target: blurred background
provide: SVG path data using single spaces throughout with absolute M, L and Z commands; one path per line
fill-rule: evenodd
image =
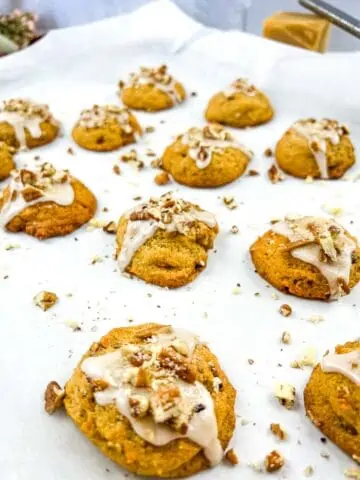
M 55 28 L 65 27 L 92 22 L 107 17 L 129 12 L 153 0 L 0 0 L 0 14 L 5 14 L 17 9 L 34 12 L 39 16 L 38 31 L 43 32 Z M 173 0 L 178 6 L 195 19 L 206 25 L 222 29 L 234 28 L 247 31 L 257 35 L 261 35 L 263 19 L 280 10 L 286 11 L 303 12 L 307 11 L 298 4 L 297 0 Z M 354 50 L 360 50 L 360 41 L 337 28 L 333 26 L 328 49 L 331 51 Z M 356 17 L 360 17 L 360 0 L 327 0 L 333 5 Z

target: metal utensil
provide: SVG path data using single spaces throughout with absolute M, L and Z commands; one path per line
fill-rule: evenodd
M 310 10 L 318 15 L 327 19 L 334 24 L 351 34 L 360 39 L 360 20 L 331 5 L 326 2 L 322 0 L 299 0 L 299 3 L 304 7 Z

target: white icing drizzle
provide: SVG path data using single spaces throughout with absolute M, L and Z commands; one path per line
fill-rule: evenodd
M 2 102 L 0 106 L 0 123 L 4 122 L 12 126 L 21 149 L 27 149 L 25 131 L 27 129 L 33 138 L 38 138 L 43 134 L 40 126 L 42 122 L 47 121 L 55 125 L 59 124 L 52 116 L 47 105 L 37 104 L 28 100 L 22 99 L 13 99 Z
M 124 85 L 120 81 L 120 87 L 130 88 L 131 87 L 135 87 L 143 85 L 154 85 L 158 89 L 166 93 L 171 100 L 173 104 L 181 103 L 182 98 L 176 87 L 177 81 L 172 76 L 168 74 L 166 65 L 162 65 L 161 67 L 155 68 L 141 67 L 139 72 L 130 74 L 128 82 Z
M 257 90 L 255 86 L 251 84 L 250 84 L 248 80 L 243 78 L 238 78 L 223 92 L 226 97 L 229 97 L 235 95 L 236 93 L 240 93 L 244 94 L 248 96 L 254 96 L 257 94 Z
M 115 105 L 106 105 L 102 106 L 94 105 L 91 109 L 85 109 L 81 111 L 80 118 L 77 124 L 81 127 L 88 129 L 99 128 L 104 127 L 109 122 L 117 122 L 126 134 L 138 134 L 134 130 L 130 123 L 130 111 L 125 107 L 119 107 Z
M 227 148 L 234 148 L 240 150 L 250 159 L 252 158 L 252 151 L 236 141 L 229 132 L 219 125 L 208 125 L 202 128 L 198 128 L 194 127 L 189 129 L 185 134 L 181 136 L 181 142 L 186 145 L 189 145 L 189 156 L 195 161 L 196 165 L 199 169 L 204 169 L 210 165 L 214 152 L 222 152 Z
M 212 466 L 219 463 L 223 456 L 223 451 L 218 438 L 217 424 L 212 397 L 203 384 L 197 381 L 193 383 L 188 383 L 174 376 L 169 380 L 180 392 L 182 410 L 189 413 L 186 433 L 180 433 L 164 422 L 155 422 L 153 415 L 147 414 L 141 418 L 136 418 L 132 415 L 129 400 L 133 394 L 140 395 L 151 405 L 151 397 L 161 385 L 166 385 L 166 381 L 162 378 L 157 379 L 153 377 L 149 387 L 134 387 L 131 383 L 131 376 L 134 368 L 126 356 L 126 351 L 132 348 L 126 344 L 113 352 L 98 356 L 89 357 L 82 362 L 81 369 L 89 379 L 106 381 L 108 386 L 105 390 L 94 393 L 95 402 L 103 406 L 115 403 L 120 413 L 128 419 L 134 431 L 143 439 L 156 446 L 161 446 L 180 438 L 188 438 L 204 449 L 204 453 Z M 157 362 L 157 356 L 163 348 L 169 347 L 179 342 L 186 347 L 187 352 L 186 357 L 190 359 L 198 342 L 198 338 L 186 330 L 178 329 L 171 329 L 170 333 L 161 333 L 149 339 L 149 355 L 141 367 L 145 369 Z M 201 405 L 202 411 L 193 411 L 197 405 Z
M 0 225 L 4 227 L 25 208 L 35 204 L 51 201 L 64 206 L 72 204 L 74 200 L 74 190 L 71 184 L 71 176 L 65 171 L 56 171 L 53 166 L 47 163 L 43 165 L 35 172 L 28 172 L 35 176 L 29 181 L 25 180 L 26 170 L 17 170 L 12 172 L 12 178 L 9 184 L 4 190 L 1 195 L 4 200 L 3 206 L 0 210 Z M 39 194 L 38 198 L 30 199 L 26 200 L 23 193 L 27 189 Z
M 334 120 L 323 119 L 318 121 L 314 119 L 306 119 L 295 122 L 292 127 L 295 131 L 307 139 L 309 147 L 314 157 L 320 172 L 321 178 L 328 179 L 327 149 L 327 141 L 334 145 L 338 144 L 342 135 L 348 133 L 347 127 Z
M 352 254 L 355 250 L 357 245 L 345 232 L 342 226 L 333 220 L 323 218 L 307 216 L 308 217 L 286 217 L 284 221 L 277 222 L 271 229 L 276 233 L 286 236 L 292 243 L 300 242 L 299 247 L 291 249 L 292 256 L 312 265 L 316 267 L 327 280 L 330 288 L 331 298 L 336 298 L 347 293 L 343 288 L 344 284 L 348 287 L 352 262 Z
M 358 385 L 360 385 L 360 349 L 349 352 L 341 354 L 331 353 L 323 357 L 321 363 L 321 367 L 324 372 L 331 373 L 339 373 L 345 376 Z
M 215 216 L 209 212 L 198 209 L 192 204 L 180 199 L 174 199 L 170 192 L 157 199 L 150 199 L 149 203 L 144 203 L 127 212 L 126 217 L 128 221 L 121 249 L 117 259 L 121 271 L 124 272 L 137 250 L 150 238 L 154 236 L 158 229 L 170 232 L 178 232 L 184 235 L 188 233 L 190 226 L 196 221 L 204 223 L 211 228 L 214 228 L 217 224 Z

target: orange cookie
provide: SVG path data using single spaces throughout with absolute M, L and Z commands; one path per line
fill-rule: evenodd
M 101 106 L 95 105 L 90 109 L 82 110 L 79 120 L 74 127 L 72 133 L 73 138 L 77 144 L 83 148 L 90 150 L 103 152 L 116 150 L 123 146 L 136 142 L 137 137 L 142 133 L 141 127 L 138 123 L 136 118 L 127 108 L 110 105 Z
M 153 112 L 171 108 L 185 99 L 186 95 L 183 85 L 177 81 L 168 73 L 166 64 L 158 68 L 154 68 L 140 67 L 139 73 L 131 73 L 128 82 L 119 81 L 120 97 L 124 104 L 128 106 L 129 108 Z
M 0 223 L 8 232 L 18 232 L 22 231 L 39 239 L 45 239 L 51 237 L 69 234 L 90 220 L 96 211 L 96 200 L 94 196 L 81 182 L 70 175 L 68 171 L 56 170 L 50 163 L 45 163 L 35 171 L 22 169 L 15 172 L 11 182 L 0 194 Z

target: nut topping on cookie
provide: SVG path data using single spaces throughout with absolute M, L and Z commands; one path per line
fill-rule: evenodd
M 130 119 L 129 110 L 126 108 L 113 105 L 105 105 L 103 106 L 95 105 L 90 109 L 86 109 L 81 112 L 78 124 L 81 127 L 89 129 L 99 128 L 104 127 L 114 122 L 118 123 L 126 134 L 131 134 L 135 133 L 133 128 L 130 124 Z
M 152 85 L 168 94 L 174 104 L 182 102 L 182 97 L 175 87 L 176 81 L 168 72 L 167 65 L 163 65 L 157 68 L 141 67 L 138 73 L 131 73 L 128 82 L 120 81 L 119 86 L 120 90 L 133 87 L 137 87 L 143 85 Z
M 217 224 L 214 215 L 208 212 L 202 210 L 197 206 L 183 200 L 174 198 L 170 191 L 159 198 L 151 198 L 147 203 L 143 203 L 126 214 L 128 220 L 125 235 L 121 249 L 117 257 L 121 271 L 125 271 L 133 256 L 140 246 L 153 236 L 159 229 L 169 232 L 178 232 L 184 235 L 188 235 L 196 222 L 201 222 L 205 224 L 210 228 L 215 228 Z
M 241 93 L 246 95 L 249 96 L 255 96 L 257 92 L 256 88 L 254 85 L 250 84 L 248 80 L 243 78 L 238 78 L 232 83 L 228 89 L 223 92 L 226 97 L 230 97 L 237 93 Z
M 211 162 L 212 156 L 215 152 L 222 152 L 228 148 L 233 148 L 241 150 L 250 160 L 252 157 L 253 153 L 243 145 L 237 142 L 231 134 L 222 125 L 213 124 L 200 128 L 192 127 L 185 134 L 179 137 L 181 139 L 182 143 L 189 146 L 189 156 L 194 159 L 198 168 L 203 169 L 207 167 Z
M 342 136 L 349 134 L 348 127 L 335 120 L 326 119 L 318 120 L 310 118 L 308 119 L 300 120 L 294 123 L 291 128 L 307 139 L 309 147 L 313 154 L 318 166 L 320 172 L 321 178 L 328 179 L 328 169 L 326 153 L 327 149 L 327 141 L 334 145 L 338 144 Z
M 272 230 L 277 233 L 286 236 L 291 242 L 287 247 L 293 256 L 317 267 L 328 282 L 332 299 L 349 293 L 349 285 L 350 270 L 352 262 L 352 255 L 356 248 L 356 243 L 345 231 L 342 226 L 338 224 L 333 220 L 315 217 L 306 217 L 294 218 L 286 217 L 284 221 L 278 222 L 273 226 Z
M 170 328 L 162 333 L 143 339 L 141 343 L 121 345 L 110 353 L 88 357 L 82 362 L 81 369 L 91 383 L 107 378 L 108 387 L 100 391 L 93 390 L 95 402 L 103 406 L 114 403 L 119 410 L 129 421 L 137 434 L 154 445 L 163 445 L 175 439 L 185 436 L 204 447 L 204 452 L 212 464 L 218 463 L 222 458 L 223 452 L 217 437 L 217 429 L 212 397 L 203 384 L 197 381 L 191 365 L 193 353 L 198 341 L 196 337 L 182 330 L 176 331 Z M 173 347 L 178 346 L 182 353 Z

